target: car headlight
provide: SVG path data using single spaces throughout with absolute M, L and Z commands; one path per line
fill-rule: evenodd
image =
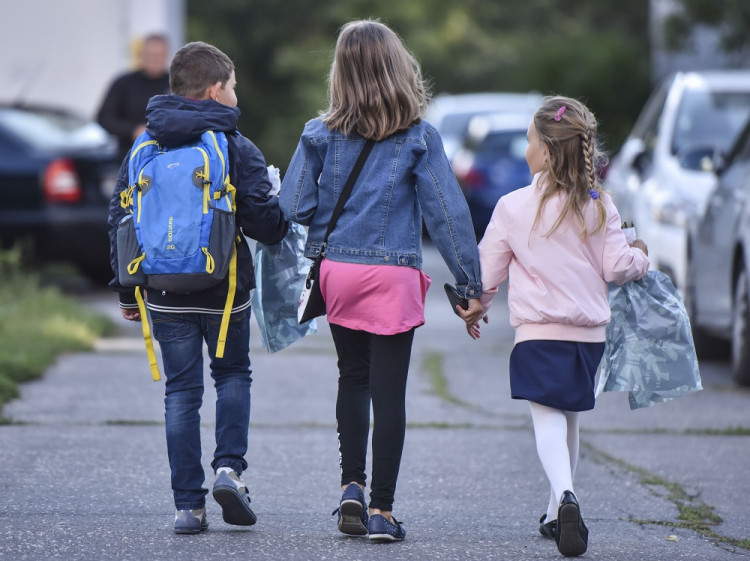
M 670 199 L 671 200 L 665 200 L 655 204 L 652 208 L 652 218 L 657 222 L 661 224 L 676 226 L 681 227 L 685 227 L 689 219 L 695 212 L 695 206 L 691 201 Z

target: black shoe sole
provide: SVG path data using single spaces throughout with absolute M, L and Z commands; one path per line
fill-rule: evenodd
M 587 539 L 581 535 L 579 524 L 580 518 L 580 511 L 578 506 L 572 502 L 561 506 L 559 510 L 556 531 L 556 539 L 558 550 L 563 556 L 570 557 L 579 556 L 586 552 L 587 548 Z
M 243 526 L 249 526 L 254 525 L 257 521 L 257 517 L 241 495 L 236 489 L 228 486 L 219 486 L 214 488 L 212 494 L 217 503 L 221 506 L 223 519 L 227 524 Z
M 361 503 L 356 500 L 346 500 L 341 502 L 340 507 L 340 519 L 338 523 L 338 528 L 343 534 L 360 536 L 368 534 L 367 528 L 363 523 L 361 518 L 364 509 Z

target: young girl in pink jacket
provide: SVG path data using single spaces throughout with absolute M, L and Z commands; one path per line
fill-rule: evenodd
M 608 194 L 603 191 L 596 169 L 602 157 L 597 146 L 597 125 L 593 115 L 581 102 L 565 97 L 547 97 L 529 125 L 526 158 L 534 179 L 531 185 L 500 198 L 479 248 L 483 291 L 481 299 L 485 315 L 501 283 L 508 279 L 508 299 L 511 325 L 515 328 L 515 345 L 510 357 L 511 396 L 515 399 L 529 400 L 538 454 L 552 489 L 546 513 L 541 517 L 539 531 L 543 536 L 555 539 L 559 551 L 566 556 L 579 556 L 587 550 L 588 531 L 582 519 L 573 484 L 578 456 L 579 436 L 578 413 L 594 408 L 594 378 L 604 350 L 605 327 L 609 320 L 608 282 L 623 283 L 644 276 L 649 266 L 646 246 L 640 239 L 629 245 L 621 229 L 621 219 Z M 481 331 L 475 315 L 463 313 L 469 335 L 477 339 Z

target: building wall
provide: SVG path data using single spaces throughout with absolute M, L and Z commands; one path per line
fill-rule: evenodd
M 0 37 L 0 48 L 4 54 L 0 59 L 0 102 L 51 104 L 70 109 L 87 116 L 95 114 L 107 88 L 116 75 L 133 68 L 135 47 L 144 35 L 154 32 L 169 35 L 172 51 L 184 42 L 184 0 L 25 0 L 21 2 L 5 2 L 3 8 L 4 29 Z

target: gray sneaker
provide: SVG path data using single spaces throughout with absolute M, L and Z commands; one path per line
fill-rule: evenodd
M 238 474 L 229 468 L 222 468 L 218 470 L 213 487 L 212 495 L 222 508 L 223 519 L 228 524 L 244 526 L 250 526 L 256 523 L 257 517 L 251 508 L 249 493 L 245 484 L 240 478 Z
M 196 534 L 206 530 L 209 525 L 204 508 L 193 510 L 180 510 L 176 511 L 174 525 L 174 532 L 177 534 Z

